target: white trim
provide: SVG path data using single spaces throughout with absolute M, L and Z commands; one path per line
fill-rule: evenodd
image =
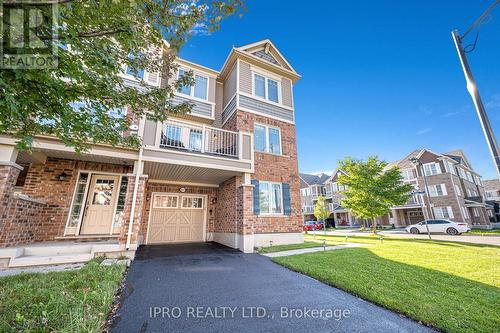
M 76 191 L 78 187 L 78 183 L 80 176 L 81 173 L 89 173 L 87 172 L 82 170 L 78 170 L 75 186 L 74 190 L 73 191 L 73 195 L 69 209 L 68 215 L 64 231 L 63 236 L 66 236 L 69 228 L 76 228 L 75 235 L 78 235 L 84 210 L 85 210 L 85 208 L 87 193 L 89 187 L 90 181 L 90 174 L 88 174 L 87 182 L 85 186 L 83 197 L 83 200 L 76 227 L 70 227 L 69 224 L 71 218 L 73 206 L 76 195 Z
M 217 77 L 220 73 L 219 71 L 193 62 L 179 57 L 175 57 L 177 58 L 172 62 L 177 63 L 178 63 L 181 68 L 183 66 L 191 68 L 194 71 L 200 71 L 214 78 L 218 78 Z
M 202 209 L 206 208 L 205 205 L 205 201 L 203 195 L 191 194 L 183 194 L 181 197 L 181 206 L 178 208 L 183 209 Z M 200 207 L 184 207 L 184 198 L 201 199 L 202 201 L 202 206 Z
M 294 108 L 283 104 L 277 103 L 263 98 L 241 91 L 237 94 L 244 96 L 260 101 L 261 101 L 268 104 L 291 111 L 294 111 Z
M 178 209 L 179 207 L 179 199 L 180 199 L 179 195 L 170 194 L 166 193 L 156 193 L 152 194 L 151 201 L 152 199 L 152 208 L 157 209 Z M 155 203 L 155 197 L 157 196 L 162 196 L 171 197 L 175 197 L 176 199 L 176 206 L 174 207 L 163 207 L 155 206 L 154 201 Z
M 198 183 L 193 182 L 177 181 L 166 180 L 154 179 L 148 179 L 148 183 L 170 184 L 175 185 L 184 185 L 188 186 L 205 187 L 218 188 L 219 186 L 218 184 Z
M 121 186 L 121 182 L 123 175 L 119 175 L 118 178 L 116 197 L 115 202 L 113 206 L 112 223 L 111 221 L 110 231 L 110 235 L 114 234 L 113 233 L 115 219 L 118 202 L 120 193 Z
M 274 77 L 270 77 L 260 72 L 254 71 L 256 70 L 251 70 L 252 76 L 252 97 L 254 98 L 280 106 L 282 106 L 282 94 L 281 79 L 275 79 Z M 255 88 L 255 79 L 256 75 L 257 75 L 264 78 L 264 91 L 265 95 L 264 97 L 256 95 Z M 277 83 L 277 95 L 278 101 L 276 102 L 269 99 L 269 80 L 273 81 Z
M 269 212 L 262 213 L 260 208 L 258 216 L 265 217 L 276 217 L 285 216 L 284 212 L 284 208 L 283 187 L 283 183 L 279 182 L 265 181 L 260 181 L 259 179 L 259 206 L 260 204 L 260 186 L 263 182 L 269 185 L 268 194 L 269 204 L 268 202 L 269 208 Z M 272 209 L 271 204 L 272 189 L 272 185 L 279 185 L 281 194 L 281 212 L 277 213 L 272 213 L 271 210 Z
M 235 92 L 229 100 L 227 104 L 223 107 L 222 112 L 224 112 L 235 97 L 237 94 L 237 92 Z
M 270 39 L 264 39 L 264 40 L 253 43 L 252 44 L 244 45 L 240 47 L 236 48 L 236 50 L 238 50 L 250 55 L 256 58 L 260 59 L 262 59 L 254 55 L 249 52 L 245 51 L 245 49 L 249 49 L 254 47 L 260 44 L 265 44 L 269 43 L 273 48 L 275 51 L 281 58 L 290 69 L 284 68 L 283 66 L 279 66 L 279 67 L 297 74 L 295 70 L 272 42 Z
M 256 122 L 254 124 L 254 134 L 255 132 L 255 127 L 257 126 L 264 127 L 265 129 L 265 142 L 266 148 L 265 146 L 265 151 L 256 150 L 254 146 L 254 152 L 265 153 L 278 156 L 285 156 L 283 155 L 282 146 L 282 141 L 281 128 L 260 123 Z M 270 128 L 278 130 L 279 136 L 279 140 L 280 150 L 279 154 L 274 153 L 269 151 L 270 144 L 269 143 L 269 129 L 272 129 Z
M 177 80 L 179 80 L 180 76 L 180 71 L 186 72 L 193 71 L 193 77 L 194 81 L 193 85 L 190 86 L 190 95 L 187 95 L 179 91 L 174 91 L 174 94 L 176 94 L 190 98 L 196 101 L 205 102 L 212 104 L 216 104 L 214 102 L 210 102 L 209 99 L 209 95 L 210 77 L 205 76 L 201 74 L 197 74 L 195 70 L 191 69 L 187 70 L 181 66 L 177 71 L 176 76 Z M 206 99 L 204 99 L 194 96 L 194 89 L 196 81 L 196 76 L 198 76 L 206 79 L 207 80 L 206 91 Z

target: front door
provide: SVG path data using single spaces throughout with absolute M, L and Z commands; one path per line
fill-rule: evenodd
M 108 234 L 110 233 L 113 216 L 119 185 L 118 182 L 120 177 L 111 175 L 93 175 L 91 181 L 82 226 L 80 234 Z

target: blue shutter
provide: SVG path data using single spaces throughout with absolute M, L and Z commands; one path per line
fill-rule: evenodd
M 260 204 L 259 185 L 259 181 L 257 180 L 251 180 L 251 184 L 254 186 L 253 191 L 253 209 L 254 215 L 259 215 L 260 213 Z
M 290 191 L 290 187 L 288 183 L 282 183 L 283 199 L 284 211 L 284 215 L 290 216 L 292 212 L 291 206 Z

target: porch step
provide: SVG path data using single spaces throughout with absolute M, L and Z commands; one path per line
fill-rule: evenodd
M 22 256 L 58 256 L 62 255 L 85 254 L 90 254 L 92 249 L 92 245 L 84 244 L 74 244 L 70 245 L 64 244 L 59 245 L 41 246 L 27 246 L 23 247 L 23 252 Z
M 89 251 L 88 253 L 76 253 L 60 255 L 56 255 L 40 256 L 41 255 L 21 256 L 16 258 L 12 258 L 9 263 L 9 267 L 23 267 L 32 266 L 53 265 L 60 264 L 77 263 L 86 262 L 92 259 L 92 255 Z

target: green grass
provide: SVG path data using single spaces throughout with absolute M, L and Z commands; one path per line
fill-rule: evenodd
M 373 302 L 406 315 L 414 319 L 448 332 L 497 332 L 500 325 L 500 316 L 498 312 L 500 308 L 500 247 L 450 242 L 387 238 L 381 243 L 378 237 L 363 236 L 354 237 L 350 236 L 347 242 L 371 244 L 371 246 L 275 258 L 275 262 L 352 293 Z M 343 236 L 321 236 L 333 242 L 345 241 Z M 312 237 L 307 235 L 306 240 Z
M 485 235 L 487 236 L 500 235 L 500 229 L 485 230 L 479 229 L 473 229 L 468 233 L 463 234 L 465 235 L 469 234 L 474 235 Z
M 100 332 L 106 319 L 118 287 L 123 277 L 125 267 L 121 265 L 105 266 L 99 266 L 100 260 L 96 259 L 85 265 L 82 269 L 73 271 L 28 274 L 24 274 L 0 278 L 0 332 Z
M 294 244 L 280 245 L 265 247 L 259 249 L 259 253 L 269 253 L 285 251 L 299 249 L 312 248 L 317 247 L 321 247 L 322 245 L 322 241 L 318 235 L 315 241 L 313 237 L 312 236 L 310 241 L 306 241 L 303 243 Z M 335 245 L 334 242 L 329 241 L 331 242 L 327 242 L 327 246 Z

